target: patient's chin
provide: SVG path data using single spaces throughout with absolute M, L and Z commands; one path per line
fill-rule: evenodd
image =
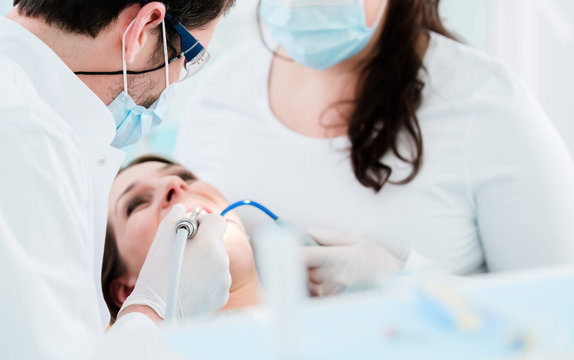
M 247 234 L 234 223 L 228 223 L 228 226 L 224 236 L 225 247 L 230 260 L 230 271 L 232 279 L 231 291 L 243 286 L 253 281 L 256 275 L 253 253 Z

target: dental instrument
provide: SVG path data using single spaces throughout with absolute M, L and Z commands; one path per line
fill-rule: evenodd
M 198 223 L 197 218 L 203 210 L 200 206 L 193 208 L 192 213 L 184 218 L 178 221 L 176 225 L 176 238 L 174 246 L 170 280 L 168 287 L 168 293 L 165 319 L 168 321 L 175 320 L 177 296 L 185 247 L 186 241 L 194 237 L 198 229 Z
M 252 206 L 257 208 L 266 214 L 272 219 L 273 219 L 278 226 L 288 231 L 293 236 L 298 240 L 299 245 L 310 246 L 315 246 L 319 245 L 311 236 L 297 228 L 296 226 L 289 222 L 277 216 L 266 207 L 256 202 L 251 200 L 245 199 L 236 202 L 230 205 L 220 213 L 221 216 L 225 216 L 229 211 L 238 207 L 246 205 Z
M 184 218 L 178 221 L 176 225 L 176 237 L 174 247 L 170 278 L 168 286 L 168 291 L 165 320 L 170 321 L 175 320 L 177 296 L 186 241 L 193 238 L 197 232 L 198 228 L 198 223 L 197 218 L 204 210 L 199 206 L 193 208 L 192 212 Z M 313 238 L 290 223 L 278 217 L 266 207 L 252 200 L 241 200 L 230 205 L 219 214 L 224 217 L 229 211 L 240 206 L 249 205 L 258 208 L 274 220 L 279 227 L 287 231 L 287 233 L 294 237 L 299 245 L 305 245 L 309 246 L 318 244 Z
M 240 206 L 249 205 L 255 207 L 259 209 L 265 213 L 275 221 L 279 218 L 278 217 L 266 207 L 256 202 L 251 200 L 245 199 L 246 200 L 241 200 L 234 203 L 230 205 L 222 211 L 220 215 L 224 216 L 230 211 Z

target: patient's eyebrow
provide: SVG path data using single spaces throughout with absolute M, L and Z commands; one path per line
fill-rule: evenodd
M 119 203 L 121 198 L 130 191 L 137 185 L 138 181 L 134 181 L 136 182 L 131 183 L 122 193 L 118 198 L 116 202 L 116 213 L 117 211 L 117 207 Z

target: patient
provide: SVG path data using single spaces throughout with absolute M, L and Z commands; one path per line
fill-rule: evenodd
M 121 306 L 133 289 L 160 222 L 169 212 L 174 204 L 183 203 L 190 212 L 196 205 L 211 213 L 220 213 L 228 205 L 228 201 L 212 186 L 198 179 L 190 172 L 178 164 L 157 156 L 144 156 L 135 160 L 119 172 L 111 187 L 108 210 L 108 221 L 102 271 L 102 289 L 113 323 Z M 230 271 L 232 279 L 229 300 L 223 310 L 256 305 L 258 281 L 254 264 L 253 252 L 241 221 L 235 213 L 231 212 L 225 216 L 228 223 L 224 239 L 226 250 L 230 260 Z

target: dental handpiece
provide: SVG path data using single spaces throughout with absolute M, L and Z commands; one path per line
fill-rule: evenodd
M 176 237 L 174 247 L 168 292 L 166 307 L 166 312 L 165 319 L 168 321 L 175 320 L 176 310 L 177 297 L 185 248 L 187 240 L 192 239 L 195 235 L 197 233 L 199 224 L 197 219 L 203 210 L 201 207 L 195 207 L 191 213 L 186 214 L 186 217 L 180 220 L 176 224 Z
M 191 239 L 197 233 L 198 225 L 197 219 L 200 214 L 203 210 L 201 207 L 195 207 L 192 212 L 187 214 L 186 217 L 178 221 L 176 225 L 176 233 L 182 230 L 187 231 L 187 239 Z

